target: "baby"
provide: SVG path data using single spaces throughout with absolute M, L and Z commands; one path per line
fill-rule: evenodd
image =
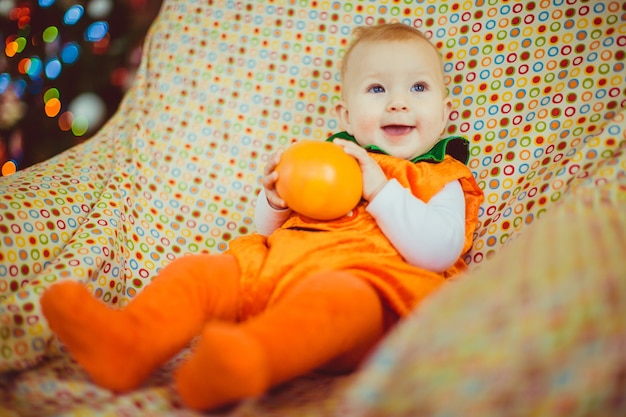
M 234 239 L 225 254 L 199 254 L 181 257 L 161 270 L 149 285 L 122 310 L 113 310 L 92 296 L 83 284 L 66 280 L 50 287 L 40 300 L 50 327 L 97 384 L 117 392 L 136 389 L 150 374 L 198 337 L 190 355 L 175 373 L 175 387 L 187 407 L 205 410 L 262 394 L 274 386 L 314 370 L 343 372 L 355 369 L 392 326 L 453 275 L 465 269 L 462 255 L 470 249 L 482 193 L 466 165 L 468 141 L 457 137 L 441 139 L 452 107 L 444 86 L 441 60 L 436 50 L 419 31 L 401 24 L 387 24 L 359 29 L 344 58 L 342 70 L 342 97 L 335 109 L 344 131 L 329 138 L 359 162 L 363 177 L 363 197 L 358 206 L 344 217 L 328 221 L 312 220 L 290 210 L 275 189 L 280 152 L 272 156 L 266 166 L 256 210 L 257 233 Z

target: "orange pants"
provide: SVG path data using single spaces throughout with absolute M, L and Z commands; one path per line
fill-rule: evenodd
M 299 281 L 286 291 L 263 312 L 243 322 L 238 322 L 241 299 L 239 266 L 233 255 L 194 255 L 180 258 L 164 268 L 158 276 L 122 310 L 112 310 L 91 295 L 83 285 L 73 282 L 63 282 L 52 286 L 41 298 L 42 307 L 51 328 L 96 382 L 105 387 L 117 391 L 135 389 L 152 372 L 179 352 L 196 336 L 201 336 L 189 358 L 177 371 L 175 376 L 177 389 L 184 402 L 192 408 L 207 409 L 245 398 L 260 395 L 273 386 L 316 369 L 343 371 L 353 369 L 381 338 L 385 330 L 385 312 L 378 294 L 368 283 L 345 272 L 338 271 L 320 272 Z

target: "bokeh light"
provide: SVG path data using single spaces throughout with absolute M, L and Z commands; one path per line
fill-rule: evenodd
M 44 111 L 48 117 L 54 117 L 58 115 L 61 109 L 60 93 L 57 88 L 50 88 L 46 90 L 43 96 L 44 104 Z
M 1 170 L 2 176 L 7 176 L 13 174 L 17 171 L 17 163 L 13 160 L 9 160 L 2 165 L 2 169 Z
M 76 136 L 82 136 L 86 134 L 88 130 L 89 126 L 89 123 L 86 117 L 82 116 L 78 116 L 74 118 L 74 119 L 71 126 L 72 133 Z
M 24 30 L 28 28 L 30 23 L 30 16 L 26 15 L 22 15 L 18 20 L 18 28 Z
M 20 73 L 26 75 L 29 67 L 30 67 L 30 58 L 24 58 L 19 61 L 17 68 Z
M 11 57 L 15 56 L 18 50 L 18 46 L 17 42 L 13 41 L 9 42 L 8 42 L 5 48 L 5 54 L 9 57 Z
M 13 84 L 13 90 L 17 97 L 22 97 L 28 85 L 25 79 L 17 79 Z
M 57 100 L 60 96 L 60 93 L 58 89 L 56 88 L 51 88 L 47 89 L 43 96 L 44 102 L 44 103 L 53 98 L 57 98 Z
M 0 94 L 2 94 L 6 92 L 11 83 L 11 78 L 9 74 L 7 73 L 4 73 L 0 74 Z
M 5 54 L 9 57 L 14 57 L 17 53 L 21 53 L 24 49 L 27 43 L 26 38 L 22 37 L 10 37 L 6 39 Z
M 52 58 L 46 63 L 45 68 L 45 73 L 47 78 L 52 80 L 57 78 L 61 72 L 62 66 L 60 61 L 56 58 Z
M 85 33 L 85 40 L 92 42 L 96 42 L 101 40 L 107 35 L 108 31 L 108 24 L 103 21 L 93 22 L 86 30 Z
M 64 15 L 63 20 L 66 25 L 73 25 L 77 23 L 82 17 L 84 12 L 84 9 L 82 5 L 74 5 L 69 8 Z
M 71 129 L 74 118 L 71 112 L 67 111 L 66 111 L 59 116 L 58 125 L 60 129 L 61 130 L 65 132 L 70 130 Z
M 99 128 L 121 99 L 134 72 L 127 67 L 135 68 L 140 64 L 129 56 L 133 50 L 141 49 L 142 38 L 151 20 L 158 11 L 161 1 L 117 2 L 113 0 L 66 1 L 46 0 L 0 0 L 0 19 L 4 18 L 1 33 L 3 47 L 0 51 L 0 94 L 9 93 L 24 109 L 23 113 L 0 132 L 0 148 L 10 149 L 7 144 L 14 137 L 20 136 L 20 147 L 0 154 L 0 168 L 9 160 L 15 161 L 5 166 L 9 171 L 39 162 L 88 137 Z M 5 110 L 0 101 L 0 113 Z
M 72 125 L 72 132 L 77 136 L 83 136 L 89 129 L 99 125 L 103 121 L 106 114 L 106 105 L 100 96 L 93 93 L 82 93 L 72 100 L 68 108 L 74 118 Z
M 27 39 L 24 37 L 20 36 L 15 39 L 15 41 L 17 45 L 17 52 L 20 53 L 23 51 L 27 43 Z
M 43 70 L 43 65 L 41 59 L 37 57 L 31 57 L 28 61 L 26 68 L 26 72 L 32 79 L 41 78 Z
M 57 98 L 52 98 L 46 102 L 44 108 L 45 112 L 48 117 L 53 117 L 57 116 L 61 109 L 61 103 L 59 99 Z
M 87 12 L 90 17 L 94 19 L 101 19 L 109 15 L 113 8 L 113 2 L 110 0 L 90 0 L 87 5 Z
M 80 54 L 80 48 L 76 42 L 70 42 L 65 45 L 61 51 L 61 60 L 66 64 L 71 64 L 75 62 L 78 58 Z
M 43 32 L 42 37 L 44 41 L 44 42 L 49 43 L 54 42 L 58 36 L 59 32 L 58 28 L 55 26 L 48 26 Z

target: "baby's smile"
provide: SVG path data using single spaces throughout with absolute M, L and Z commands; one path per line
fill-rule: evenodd
M 385 133 L 386 134 L 390 136 L 403 136 L 408 134 L 412 132 L 414 128 L 413 126 L 403 125 L 387 125 L 382 127 L 382 129 Z

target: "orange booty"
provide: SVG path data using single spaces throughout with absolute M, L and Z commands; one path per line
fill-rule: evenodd
M 43 313 L 51 329 L 85 370 L 98 385 L 117 392 L 132 390 L 140 385 L 153 369 L 153 365 L 147 361 L 146 353 L 137 341 L 131 324 L 121 314 L 94 297 L 82 283 L 66 281 L 51 286 L 40 299 Z
M 181 365 L 175 374 L 176 388 L 184 403 L 192 409 L 201 410 L 211 409 L 229 404 L 243 399 L 257 397 L 263 394 L 269 387 L 269 377 L 265 357 L 259 343 L 234 325 L 213 323 L 206 326 L 199 342 L 188 361 Z

